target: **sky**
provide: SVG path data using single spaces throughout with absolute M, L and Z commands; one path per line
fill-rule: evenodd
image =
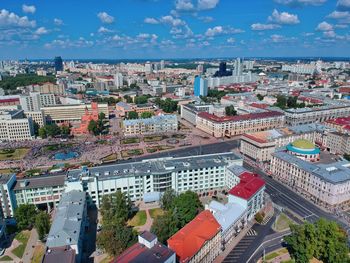
M 350 0 L 24 0 L 0 0 L 0 59 L 29 59 L 52 58 L 59 55 L 64 59 L 72 58 L 103 59 L 135 59 L 245 57 L 290 57 L 295 56 L 312 57 L 350 57 Z

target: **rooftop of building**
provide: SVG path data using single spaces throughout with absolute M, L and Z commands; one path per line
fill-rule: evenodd
M 77 190 L 71 190 L 73 191 L 63 193 L 60 201 L 56 209 L 56 213 L 49 232 L 47 239 L 46 246 L 50 248 L 57 247 L 61 247 L 67 245 L 77 245 L 80 241 L 81 231 L 85 231 L 82 228 L 86 200 L 86 196 L 85 192 L 75 191 Z
M 141 119 L 143 118 L 136 119 L 124 120 L 123 123 L 124 126 L 132 126 L 140 123 L 149 124 L 158 124 L 162 122 L 163 121 L 172 121 L 177 122 L 177 116 L 173 114 L 165 114 L 167 115 L 162 115 L 152 116 L 151 118 Z
M 350 116 L 346 117 L 342 117 L 328 120 L 325 122 L 328 123 L 341 126 L 346 126 L 350 125 Z
M 21 179 L 17 180 L 14 186 L 14 190 L 19 190 L 37 188 L 47 187 L 62 186 L 64 185 L 65 177 L 65 175 L 51 175 L 47 176 L 42 176 L 26 178 Z
M 212 239 L 220 230 L 221 226 L 209 210 L 205 210 L 199 214 L 191 221 L 187 224 L 181 229 L 167 240 L 168 246 L 175 251 L 177 256 L 180 263 L 187 262 L 196 254 L 207 241 Z
M 74 263 L 75 261 L 75 259 L 76 251 L 68 246 L 61 246 L 63 247 L 59 247 L 48 249 L 47 250 L 44 255 L 41 262 L 44 263 L 63 263 L 61 262 L 68 263 Z
M 279 150 L 272 154 L 272 155 L 286 162 L 318 177 L 330 183 L 335 184 L 342 183 L 346 181 L 350 180 L 350 162 L 343 160 L 337 160 L 328 155 L 325 156 L 321 151 L 320 162 L 314 163 L 309 162 L 299 158 L 282 150 Z
M 239 204 L 235 203 L 228 203 L 224 205 L 214 200 L 210 202 L 209 207 L 210 210 L 214 211 L 213 215 L 218 222 L 221 226 L 223 232 L 227 230 L 232 225 L 238 221 L 244 213 L 245 212 L 245 208 Z
M 240 178 L 240 183 L 233 187 L 229 192 L 229 194 L 243 199 L 248 200 L 254 196 L 261 188 L 265 186 L 265 181 L 262 179 L 258 177 L 259 176 L 250 172 L 244 172 L 239 176 Z
M 7 184 L 12 177 L 16 175 L 14 174 L 0 174 L 0 183 L 1 185 L 6 184 Z
M 226 152 L 226 153 L 202 155 L 195 156 L 179 157 L 175 158 L 171 157 L 151 159 L 135 162 L 107 165 L 92 167 L 88 169 L 87 168 L 70 170 L 67 173 L 67 177 L 68 181 L 78 181 L 82 175 L 90 174 L 92 176 L 98 176 L 100 180 L 107 180 L 113 177 L 126 177 L 138 175 L 144 176 L 153 174 L 160 174 L 183 170 L 205 168 L 217 166 L 227 165 L 230 160 L 240 160 L 241 158 L 233 152 Z
M 285 112 L 295 114 L 300 114 L 309 112 L 322 111 L 333 109 L 347 108 L 350 107 L 350 103 L 335 102 L 331 105 L 327 105 L 315 107 L 309 107 L 293 109 L 286 109 Z
M 298 139 L 291 143 L 292 145 L 292 146 L 302 149 L 308 150 L 313 149 L 315 148 L 315 144 L 310 141 L 311 140 L 303 139 Z
M 284 114 L 280 112 L 274 111 L 269 111 L 265 112 L 261 112 L 248 114 L 233 116 L 229 116 L 221 117 L 205 112 L 201 112 L 197 115 L 200 117 L 211 121 L 222 123 L 220 122 L 235 122 L 251 120 L 256 119 L 272 118 L 277 117 L 284 116 Z

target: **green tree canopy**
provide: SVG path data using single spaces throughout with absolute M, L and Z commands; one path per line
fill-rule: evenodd
M 146 104 L 148 101 L 149 96 L 147 95 L 143 95 L 141 96 L 136 96 L 134 99 L 134 103 L 137 104 Z
M 169 98 L 163 100 L 159 98 L 158 97 L 155 101 L 155 104 L 165 112 L 167 113 L 171 113 L 178 110 L 177 109 L 178 102 L 173 100 Z
M 231 106 L 226 106 L 225 108 L 225 112 L 227 116 L 233 116 L 237 115 L 237 111 L 235 109 L 233 105 L 229 105 Z
M 162 209 L 166 210 L 170 210 L 173 206 L 175 198 L 176 198 L 176 194 L 174 190 L 172 189 L 167 189 L 163 194 L 161 200 L 161 205 Z
M 34 225 L 37 213 L 36 208 L 34 204 L 21 204 L 16 208 L 14 213 L 14 217 L 16 220 L 18 229 L 22 230 L 24 229 L 28 229 L 32 227 Z
M 36 215 L 35 222 L 35 227 L 37 230 L 40 241 L 41 239 L 42 241 L 49 232 L 50 228 L 50 218 L 48 214 L 43 211 Z
M 132 208 L 130 199 L 123 193 L 121 191 L 117 191 L 117 192 L 112 194 L 103 196 L 102 201 L 101 209 L 100 209 L 102 217 L 103 217 L 103 223 L 104 225 L 113 224 L 125 224 L 127 220 L 128 220 L 132 213 Z
M 308 262 L 313 257 L 314 257 L 326 263 L 346 263 L 350 262 L 349 254 L 349 249 L 347 243 L 347 235 L 345 231 L 337 225 L 337 223 L 333 221 L 329 221 L 321 218 L 313 224 L 306 222 L 301 225 L 291 225 L 291 235 L 285 238 L 285 239 L 288 244 L 288 248 L 292 258 L 294 259 L 296 263 L 301 263 Z
M 138 117 L 139 117 L 137 112 L 133 111 L 129 111 L 131 112 L 128 112 L 127 117 L 127 119 L 138 119 Z
M 142 120 L 143 119 L 150 118 L 154 115 L 153 114 L 152 112 L 142 112 L 141 115 Z
M 151 228 L 151 232 L 155 234 L 160 242 L 165 244 L 167 240 L 179 230 L 179 222 L 175 216 L 172 211 L 167 211 L 166 213 L 155 218 Z

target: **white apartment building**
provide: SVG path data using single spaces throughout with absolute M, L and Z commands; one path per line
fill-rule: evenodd
M 202 112 L 197 115 L 197 123 L 196 127 L 202 130 L 215 137 L 229 137 L 243 134 L 249 132 L 254 132 L 266 130 L 284 126 L 285 118 L 283 113 L 275 111 L 270 111 L 266 112 L 255 113 L 233 116 L 219 117 L 206 112 Z
M 7 175 L 1 174 L 0 177 L 0 198 L 2 217 L 5 218 L 9 218 L 13 217 L 15 208 L 16 208 L 16 200 L 14 195 L 12 191 L 11 190 L 16 182 L 16 175 L 14 174 Z
M 340 117 L 345 117 L 350 115 L 350 104 L 340 104 L 338 105 L 329 105 L 325 106 L 308 108 L 290 109 L 285 110 L 286 124 L 294 126 L 297 125 L 312 123 L 319 122 L 323 122 L 332 119 Z
M 26 112 L 40 111 L 41 108 L 47 106 L 56 105 L 56 101 L 55 96 L 54 94 L 42 94 L 38 92 L 30 92 L 29 95 L 23 96 L 20 97 L 20 104 L 23 110 Z
M 336 161 L 332 163 L 322 163 L 322 158 L 320 162 L 312 163 L 297 157 L 284 151 L 276 151 L 272 156 L 271 165 L 270 169 L 274 178 L 291 187 L 295 191 L 309 198 L 315 202 L 326 207 L 343 207 L 348 206 L 350 199 L 350 163 L 346 161 Z
M 42 110 L 38 110 L 40 111 L 34 111 L 24 112 L 24 113 L 27 118 L 31 118 L 33 122 L 37 123 L 40 127 L 44 126 L 46 123 L 46 121 Z
M 312 64 L 297 64 L 289 65 L 286 64 L 282 65 L 282 71 L 288 71 L 293 73 L 306 74 L 314 74 L 317 68 L 316 65 Z
M 152 116 L 151 118 L 143 119 L 123 120 L 123 131 L 125 136 L 129 136 L 146 135 L 164 133 L 172 133 L 177 132 L 178 128 L 178 123 L 176 115 L 161 115 L 157 116 Z
M 227 166 L 236 165 L 242 166 L 242 160 L 232 152 L 213 154 L 187 157 L 150 159 L 131 163 L 110 165 L 72 170 L 68 171 L 65 191 L 76 190 L 86 191 L 90 197 L 89 201 L 95 203 L 99 208 L 103 195 L 114 193 L 119 190 L 127 194 L 133 201 L 142 199 L 145 193 L 158 192 L 163 192 L 171 188 L 178 193 L 184 192 L 188 190 L 199 192 L 217 189 L 226 188 L 227 177 L 230 176 L 227 172 Z
M 34 134 L 33 123 L 31 118 L 25 118 L 22 110 L 0 110 L 0 141 L 20 141 L 29 140 L 33 139 Z

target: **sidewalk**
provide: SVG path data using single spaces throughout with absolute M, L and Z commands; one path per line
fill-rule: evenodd
M 148 209 L 146 210 L 145 210 L 147 217 L 146 223 L 143 225 L 137 228 L 138 231 L 141 232 L 146 231 L 150 231 L 151 227 L 153 223 L 153 219 L 151 217 Z
M 214 263 L 221 263 L 228 255 L 241 240 L 247 233 L 251 228 L 254 225 L 250 222 L 249 222 L 246 228 L 243 229 L 234 239 L 231 243 L 227 244 L 225 250 L 223 251 L 215 258 Z
M 38 234 L 36 230 L 36 229 L 33 228 L 31 231 L 31 234 L 24 252 L 22 259 L 23 263 L 31 263 L 31 259 L 33 256 L 34 251 L 36 243 L 37 243 L 38 239 Z

